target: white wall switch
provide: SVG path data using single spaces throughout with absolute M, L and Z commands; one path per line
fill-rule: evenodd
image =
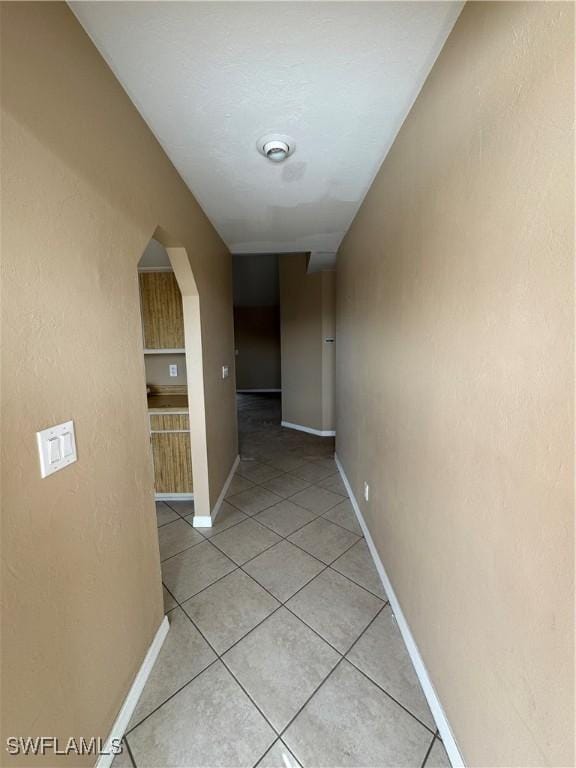
M 172 377 L 177 377 L 178 375 L 178 368 L 177 364 L 170 364 L 169 367 L 169 376 Z
M 61 460 L 62 454 L 60 447 L 60 437 L 51 437 L 48 441 L 48 457 L 50 465 L 54 464 Z
M 225 365 L 223 366 L 222 367 L 222 379 L 224 379 L 228 378 L 229 374 L 229 366 Z
M 364 482 L 364 497 L 366 502 L 370 501 L 369 500 L 369 494 L 370 490 L 369 485 L 368 483 Z
M 72 427 L 72 431 L 64 433 L 60 438 L 62 450 L 62 457 L 64 458 L 72 456 L 75 452 L 75 442 L 73 430 L 73 425 Z
M 72 463 L 77 462 L 77 454 L 73 421 L 69 421 L 36 433 L 40 460 L 41 477 L 44 478 Z

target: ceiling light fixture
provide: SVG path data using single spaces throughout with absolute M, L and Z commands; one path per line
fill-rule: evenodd
M 271 161 L 276 163 L 281 162 L 291 155 L 295 149 L 295 144 L 291 137 L 280 134 L 270 134 L 261 138 L 256 145 L 259 152 Z
M 279 162 L 283 160 L 287 157 L 289 150 L 289 145 L 281 141 L 270 141 L 265 144 L 263 148 L 265 156 L 270 160 L 274 162 Z

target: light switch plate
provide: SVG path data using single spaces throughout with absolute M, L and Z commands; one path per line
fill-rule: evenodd
M 41 477 L 44 478 L 65 467 L 77 461 L 77 454 L 73 421 L 68 421 L 36 433 L 40 460 Z
M 229 366 L 225 365 L 223 365 L 222 368 L 222 378 L 224 379 L 228 378 L 229 374 Z
M 172 377 L 177 377 L 178 375 L 178 368 L 177 364 L 170 364 L 169 367 L 169 376 Z

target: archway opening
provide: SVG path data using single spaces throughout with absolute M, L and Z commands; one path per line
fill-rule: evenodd
M 175 512 L 198 528 L 212 525 L 210 512 L 200 307 L 200 297 L 186 248 L 173 244 L 161 229 L 156 229 L 138 264 L 143 339 L 151 449 L 154 472 L 155 495 L 161 519 L 171 520 L 171 512 Z

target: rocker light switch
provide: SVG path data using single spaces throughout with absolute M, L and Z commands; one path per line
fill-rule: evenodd
M 51 465 L 61 460 L 61 456 L 60 443 L 60 438 L 56 437 L 53 437 L 48 440 L 48 450 L 50 466 Z
M 40 460 L 41 477 L 44 478 L 76 461 L 77 456 L 73 421 L 69 421 L 36 433 Z
M 62 447 L 62 456 L 65 458 L 69 457 L 74 454 L 75 450 L 74 439 L 72 432 L 65 432 L 60 439 Z

